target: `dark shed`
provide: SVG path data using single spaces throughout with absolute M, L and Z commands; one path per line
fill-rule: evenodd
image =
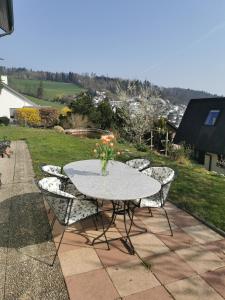
M 12 0 L 0 0 L 0 27 L 3 31 L 5 33 L 0 34 L 0 37 L 5 35 L 10 34 L 13 32 L 14 26 L 13 7 L 13 5 Z
M 175 137 L 174 142 L 179 143 L 184 141 L 186 144 L 194 146 L 195 149 L 204 152 L 209 152 L 217 154 L 225 154 L 225 97 L 217 97 L 215 98 L 193 99 L 189 103 Z

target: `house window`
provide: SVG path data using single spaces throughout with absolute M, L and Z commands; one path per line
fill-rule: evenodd
M 213 126 L 214 126 L 219 115 L 220 111 L 221 110 L 210 110 L 204 124 L 206 125 Z

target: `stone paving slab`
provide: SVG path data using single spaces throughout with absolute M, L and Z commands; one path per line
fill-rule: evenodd
M 47 215 L 41 196 L 33 180 L 34 176 L 29 152 L 25 142 L 19 141 L 12 144 L 14 153 L 10 159 L 0 159 L 0 168 L 3 173 L 3 185 L 0 191 L 0 299 L 9 300 L 21 299 L 48 300 L 68 299 L 75 300 L 120 300 L 172 300 L 218 300 L 225 299 L 225 239 L 185 212 L 168 202 L 166 206 L 174 232 L 174 236 L 170 237 L 169 226 L 161 209 L 153 209 L 153 218 L 146 209 L 137 209 L 135 219 L 136 224 L 147 229 L 146 234 L 136 235 L 139 227 L 133 227 L 131 232 L 133 241 L 140 256 L 152 266 L 147 270 L 137 257 L 129 254 L 119 239 L 110 243 L 111 250 L 106 250 L 106 243 L 91 246 L 90 241 L 101 232 L 100 225 L 98 232 L 94 228 L 92 220 L 88 220 L 77 224 L 66 231 L 63 239 L 58 258 L 53 268 L 45 264 L 50 262 L 55 249 L 54 245 L 49 239 L 49 223 L 52 219 L 52 213 Z M 124 233 L 123 224 L 119 215 L 115 226 L 111 227 L 107 237 L 118 237 Z M 63 227 L 56 222 L 52 233 L 56 247 L 62 234 Z M 108 222 L 110 213 L 104 219 Z
M 53 259 L 52 255 L 56 252 L 54 243 L 48 240 L 49 231 L 50 229 L 42 197 L 38 189 L 34 183 L 34 175 L 30 155 L 26 144 L 22 141 L 12 142 L 13 155 L 9 158 L 0 158 L 0 168 L 2 175 L 2 187 L 0 190 L 0 299 L 9 300 L 31 299 L 38 300 L 48 299 L 61 300 L 68 300 L 68 295 L 60 265 L 58 259 L 54 267 L 49 266 Z

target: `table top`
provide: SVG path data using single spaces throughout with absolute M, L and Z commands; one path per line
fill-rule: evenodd
M 64 171 L 76 187 L 78 191 L 87 196 L 104 200 L 121 200 L 119 201 L 133 200 L 148 197 L 159 192 L 161 185 L 158 181 L 130 167 L 123 163 L 116 161 L 109 161 L 107 168 L 107 176 L 101 176 L 101 160 L 92 160 L 87 160 L 72 162 L 64 166 Z

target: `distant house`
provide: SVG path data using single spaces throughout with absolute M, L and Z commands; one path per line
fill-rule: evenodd
M 183 141 L 187 144 L 193 146 L 197 160 L 204 165 L 207 170 L 225 174 L 225 97 L 217 97 L 219 98 L 192 99 L 189 103 L 181 122 L 174 140 L 175 143 L 179 143 Z
M 34 103 L 10 87 L 8 86 L 7 77 L 8 76 L 1 76 L 0 98 L 0 117 L 5 116 L 9 118 L 13 119 L 15 114 L 15 110 L 18 108 L 27 107 L 38 107 L 38 105 Z

